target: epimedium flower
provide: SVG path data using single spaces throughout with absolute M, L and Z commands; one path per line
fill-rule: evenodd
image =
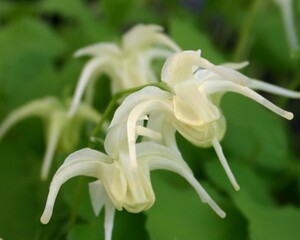
M 127 128 L 127 139 L 129 146 L 129 152 L 132 163 L 136 161 L 136 142 L 137 136 L 141 133 L 139 121 L 143 116 L 147 116 L 148 120 L 145 124 L 149 131 L 160 133 L 165 136 L 157 141 L 161 144 L 171 146 L 174 150 L 176 146 L 174 134 L 177 131 L 190 142 L 199 147 L 213 147 L 229 179 L 236 190 L 240 188 L 233 174 L 230 169 L 221 147 L 220 143 L 226 131 L 226 122 L 219 105 L 223 94 L 227 92 L 233 92 L 241 94 L 255 101 L 279 115 L 289 120 L 293 118 L 293 114 L 278 107 L 254 91 L 255 90 L 262 90 L 268 92 L 293 98 L 300 98 L 300 93 L 292 91 L 253 79 L 251 79 L 236 70 L 244 66 L 248 63 L 235 64 L 229 63 L 221 65 L 214 65 L 206 59 L 201 57 L 201 51 L 184 51 L 175 54 L 168 58 L 162 70 L 162 81 L 166 83 L 170 90 L 166 91 L 156 87 L 147 87 L 127 97 L 117 110 L 111 123 L 111 128 L 118 126 L 123 126 Z
M 127 143 L 123 141 L 124 137 L 118 138 L 118 136 L 126 135 L 126 129 L 116 127 L 114 134 L 119 135 L 113 138 L 109 134 L 106 138 L 105 145 L 108 155 L 95 150 L 87 148 L 78 151 L 70 155 L 63 164 L 57 171 L 53 178 L 50 188 L 45 209 L 40 221 L 45 224 L 48 223 L 51 217 L 56 197 L 62 184 L 72 177 L 82 175 L 96 178 L 96 181 L 89 183 L 89 190 L 91 201 L 95 214 L 98 215 L 103 207 L 105 210 L 105 217 L 104 221 L 105 235 L 105 240 L 111 240 L 115 210 L 120 210 L 125 209 L 130 212 L 137 213 L 151 208 L 155 201 L 155 195 L 152 186 L 150 176 L 150 171 L 160 169 L 174 172 L 182 176 L 196 191 L 203 202 L 208 203 L 213 210 L 221 217 L 226 217 L 224 213 L 195 178 L 191 170 L 185 163 L 179 153 L 165 146 L 149 141 L 145 141 L 137 144 L 136 148 L 137 152 L 137 161 L 134 163 L 130 160 Z M 117 149 L 117 151 L 109 152 L 113 149 Z M 146 131 L 144 135 L 149 135 Z M 119 142 L 114 140 L 119 138 Z
M 100 115 L 96 110 L 85 104 L 81 103 L 78 108 L 78 110 L 74 116 L 70 117 L 67 113 L 68 106 L 66 106 L 55 97 L 45 97 L 45 98 L 34 100 L 26 104 L 11 112 L 3 121 L 0 126 L 0 139 L 2 139 L 9 129 L 20 121 L 29 117 L 36 116 L 42 118 L 45 124 L 46 140 L 46 149 L 41 170 L 41 178 L 46 179 L 49 173 L 53 157 L 59 143 L 65 151 L 71 151 L 76 146 L 79 141 L 80 133 L 80 127 L 85 120 L 95 124 L 99 121 Z
M 154 83 L 158 81 L 151 67 L 151 63 L 155 59 L 163 58 L 164 59 L 171 55 L 173 52 L 180 51 L 180 49 L 163 31 L 162 27 L 152 24 L 150 25 L 138 24 L 123 35 L 120 46 L 116 44 L 107 42 L 95 44 L 78 50 L 75 54 L 75 57 L 88 56 L 93 57 L 86 64 L 82 72 L 76 88 L 71 108 L 69 113 L 70 115 L 74 114 L 88 83 L 91 82 L 90 86 L 92 86 L 95 79 L 101 74 L 105 74 L 109 76 L 112 81 L 112 92 L 114 93 L 131 88 L 151 83 Z

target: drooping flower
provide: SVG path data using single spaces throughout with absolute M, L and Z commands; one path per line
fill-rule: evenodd
M 150 25 L 138 24 L 123 35 L 121 45 L 119 46 L 113 43 L 100 43 L 89 46 L 79 50 L 75 54 L 76 57 L 86 56 L 92 56 L 93 58 L 87 62 L 82 72 L 76 88 L 72 105 L 69 113 L 70 115 L 74 114 L 83 94 L 88 82 L 92 82 L 101 74 L 105 74 L 109 76 L 112 81 L 112 92 L 115 93 L 119 91 L 151 83 L 157 82 L 157 79 L 151 67 L 151 63 L 155 59 L 163 58 L 164 59 L 171 55 L 174 51 L 179 51 L 180 49 L 168 36 L 163 33 L 162 27 L 155 25 Z
M 104 222 L 105 234 L 105 240 L 111 240 L 115 210 L 122 210 L 123 208 L 132 213 L 137 213 L 148 209 L 155 203 L 155 195 L 152 186 L 150 176 L 150 171 L 160 169 L 172 171 L 180 175 L 187 180 L 196 191 L 203 202 L 208 203 L 215 212 L 221 217 L 225 217 L 225 214 L 211 198 L 200 184 L 194 177 L 192 172 L 182 160 L 181 155 L 162 145 L 152 142 L 144 142 L 137 144 L 136 148 L 137 152 L 137 162 L 133 163 L 129 158 L 128 149 L 126 142 L 116 142 L 110 137 L 106 137 L 106 146 L 113 145 L 108 149 L 118 149 L 115 157 L 88 148 L 80 150 L 70 155 L 56 173 L 52 181 L 45 209 L 41 219 L 42 223 L 47 224 L 51 217 L 56 197 L 62 184 L 71 178 L 80 175 L 88 176 L 96 178 L 96 181 L 89 184 L 89 191 L 94 212 L 98 216 L 103 206 L 105 209 L 105 218 Z M 118 129 L 115 133 L 124 134 L 123 129 Z
M 240 73 L 236 69 L 246 64 L 233 64 L 215 65 L 200 56 L 200 51 L 186 51 L 175 54 L 167 59 L 162 71 L 162 79 L 170 88 L 170 92 L 164 91 L 156 87 L 147 87 L 127 97 L 117 110 L 111 123 L 111 127 L 119 125 L 126 125 L 128 134 L 126 135 L 128 139 L 130 157 L 132 162 L 136 162 L 136 152 L 135 147 L 137 136 L 140 134 L 138 121 L 144 116 L 148 116 L 149 120 L 146 124 L 148 130 L 164 134 L 163 143 L 176 147 L 175 139 L 174 135 L 176 130 L 184 137 L 196 146 L 203 147 L 213 146 L 224 169 L 235 189 L 239 190 L 239 186 L 233 174 L 230 169 L 222 150 L 220 143 L 226 131 L 226 122 L 219 105 L 223 94 L 227 92 L 235 92 L 243 95 L 255 101 L 281 116 L 289 120 L 293 118 L 293 114 L 278 107 L 257 93 L 252 89 L 261 90 L 293 98 L 300 98 L 300 93 L 291 91 L 266 83 L 257 80 L 251 79 Z
M 89 106 L 83 103 L 79 105 L 78 110 L 74 116 L 69 117 L 67 113 L 67 106 L 64 106 L 56 97 L 46 97 L 38 100 L 34 100 L 13 111 L 5 118 L 0 126 L 0 139 L 2 139 L 9 129 L 23 119 L 34 116 L 40 117 L 44 121 L 46 136 L 46 149 L 41 170 L 41 178 L 46 179 L 50 171 L 52 160 L 58 144 L 60 144 L 64 150 L 71 151 L 78 143 L 80 135 L 80 127 L 85 120 L 96 124 L 100 118 L 100 114 L 95 110 Z

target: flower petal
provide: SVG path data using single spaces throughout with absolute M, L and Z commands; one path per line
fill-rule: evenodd
M 13 111 L 5 118 L 0 127 L 0 139 L 2 138 L 11 127 L 20 121 L 28 117 L 35 116 L 45 117 L 52 113 L 53 111 L 54 110 L 61 107 L 58 101 L 53 97 L 46 97 L 46 98 L 39 100 L 35 100 L 28 103 Z
M 87 84 L 90 81 L 94 78 L 98 76 L 101 72 L 104 72 L 108 70 L 107 65 L 111 63 L 109 62 L 113 62 L 115 61 L 109 57 L 111 56 L 102 56 L 89 60 L 91 61 L 88 61 L 83 70 L 81 74 L 78 82 L 76 88 L 72 103 L 68 113 L 69 116 L 73 116 L 76 112 L 81 99 Z
M 93 209 L 96 216 L 98 216 L 101 210 L 105 203 L 106 199 L 106 194 L 105 189 L 101 181 L 98 180 L 90 183 L 89 184 L 89 192 Z
M 259 103 L 270 110 L 279 115 L 289 120 L 293 119 L 293 114 L 282 109 L 275 105 L 271 102 L 260 95 L 251 89 L 247 87 L 243 86 L 227 81 L 215 81 L 211 82 L 205 82 L 205 87 L 207 94 L 213 94 L 219 92 L 235 92 L 243 95 Z
M 224 218 L 226 215 L 208 194 L 198 181 L 196 180 L 191 171 L 191 170 L 184 165 L 180 164 L 181 160 L 174 160 L 174 153 L 170 152 L 170 150 L 166 148 L 162 148 L 162 147 L 158 145 L 155 147 L 159 149 L 160 155 L 155 154 L 151 155 L 145 155 L 146 159 L 147 160 L 143 159 L 145 165 L 149 167 L 149 170 L 163 169 L 165 170 L 172 171 L 180 175 L 187 180 L 196 191 L 201 199 L 204 203 L 208 203 L 211 208 L 221 217 Z M 152 145 L 153 150 L 154 145 Z
M 59 111 L 59 112 L 54 113 L 49 120 L 49 125 L 47 131 L 47 143 L 46 150 L 41 170 L 41 179 L 43 180 L 47 179 L 53 159 L 54 154 L 63 129 L 67 123 L 65 113 Z
M 150 46 L 155 44 L 165 46 L 175 51 L 180 51 L 180 49 L 175 42 L 172 41 L 168 36 L 163 33 L 162 34 L 163 29 L 161 26 L 155 25 L 154 24 L 148 25 L 142 24 L 138 24 L 132 28 L 127 32 L 123 35 L 122 41 L 123 47 L 126 51 L 137 51 L 134 49 L 142 50 L 150 47 Z
M 74 55 L 76 57 L 86 56 L 86 55 L 95 57 L 103 55 L 121 55 L 121 51 L 119 47 L 116 44 L 108 42 L 104 42 L 102 43 L 97 43 L 80 49 L 75 52 Z
M 212 144 L 222 165 L 229 179 L 236 191 L 239 191 L 240 189 L 240 187 L 237 182 L 230 168 L 222 150 L 222 148 L 217 138 L 214 138 L 212 142 Z
M 46 206 L 43 214 L 41 218 L 41 222 L 45 224 L 50 220 L 52 213 L 54 205 L 55 200 L 59 190 L 62 184 L 71 178 L 80 175 L 88 176 L 98 178 L 102 182 L 105 187 L 110 198 L 113 202 L 116 208 L 121 209 L 124 197 L 126 190 L 126 182 L 124 177 L 117 163 L 110 158 L 106 155 L 100 152 L 90 149 L 86 148 L 78 151 L 72 154 L 67 158 L 62 166 L 58 170 L 54 176 L 50 186 L 50 190 L 48 196 Z
M 260 90 L 271 93 L 287 97 L 292 98 L 300 98 L 300 92 L 298 92 L 286 89 L 269 83 L 257 80 L 251 79 L 251 80 L 248 85 L 249 88 L 256 90 Z

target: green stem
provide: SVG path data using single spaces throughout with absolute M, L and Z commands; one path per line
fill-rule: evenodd
M 161 88 L 161 89 L 166 91 L 170 91 L 170 89 L 164 82 L 160 82 L 158 83 L 154 83 L 132 88 L 122 91 L 119 92 L 114 95 L 111 100 L 103 114 L 99 122 L 93 131 L 91 135 L 91 139 L 92 141 L 97 138 L 97 136 L 103 125 L 106 120 L 107 120 L 114 109 L 119 99 L 129 95 L 130 94 L 140 90 L 146 87 L 151 86 L 155 86 Z
M 246 56 L 249 49 L 250 42 L 252 33 L 252 28 L 255 21 L 256 17 L 263 2 L 262 0 L 255 0 L 244 22 L 243 29 L 242 27 L 240 38 L 234 53 L 233 60 L 236 61 L 244 60 Z

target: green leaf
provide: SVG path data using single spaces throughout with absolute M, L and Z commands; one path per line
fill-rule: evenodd
M 103 222 L 103 220 L 101 225 L 100 221 L 95 221 L 88 224 L 79 224 L 72 228 L 67 237 L 67 240 L 80 240 L 84 239 L 91 240 L 95 240 L 104 239 Z
M 299 239 L 300 233 L 300 209 L 293 206 L 287 206 L 278 208 L 272 207 L 261 206 L 251 199 L 251 195 L 246 192 L 242 191 L 234 198 L 236 204 L 246 217 L 249 221 L 249 227 L 250 235 L 251 239 L 262 240 L 283 240 L 281 239 L 295 240 Z
M 266 109 L 257 103 L 245 97 L 235 94 L 226 94 L 223 99 L 222 104 L 222 108 L 227 121 L 227 132 L 222 143 L 225 149 L 225 155 L 229 156 L 231 155 L 243 161 L 251 162 L 265 168 L 275 171 L 277 171 L 287 167 L 290 162 L 290 158 L 288 156 L 288 142 L 284 120 L 274 113 Z
M 206 58 L 215 63 L 220 63 L 224 62 L 224 57 L 213 44 L 211 40 L 207 34 L 199 29 L 197 29 L 191 21 L 187 19 L 182 19 L 172 18 L 170 22 L 170 35 L 179 46 L 184 50 L 198 50 L 198 49 L 202 50 L 202 55 Z
M 36 154 L 32 150 L 27 148 L 24 143 L 20 146 L 20 141 L 15 140 L 13 145 L 10 141 L 0 142 L 1 165 L 0 170 L 0 187 L 1 191 L 0 204 L 0 236 L 4 239 L 29 239 L 33 239 L 37 226 L 39 226 L 39 215 L 41 212 L 41 205 L 37 190 L 40 184 L 38 175 L 39 171 L 39 160 Z
M 116 26 L 121 24 L 124 23 L 129 14 L 133 11 L 138 2 L 137 0 L 129 0 L 125 1 L 121 0 L 113 0 L 115 1 L 107 0 L 106 0 L 101 1 L 105 16 L 109 21 L 111 23 Z
M 152 178 L 152 182 L 155 190 L 156 197 L 156 201 L 153 207 L 147 211 L 148 218 L 146 227 L 147 226 L 151 239 L 159 240 L 172 239 L 187 239 L 191 240 L 195 239 L 224 239 L 243 239 L 245 227 L 243 220 L 230 205 L 222 205 L 222 198 L 206 184 L 204 187 L 217 203 L 221 205 L 227 213 L 227 217 L 225 219 L 221 219 L 208 205 L 202 203 L 195 191 L 186 182 L 180 181 L 179 177 L 175 179 L 177 183 L 172 185 L 163 178 L 155 173 Z
M 63 185 L 60 192 L 63 198 L 70 207 L 72 217 L 79 217 L 85 219 L 85 220 L 94 219 L 95 217 L 91 204 L 91 203 L 88 190 L 88 182 L 92 182 L 91 181 L 84 177 L 79 177 L 70 180 Z
M 40 11 L 46 14 L 54 15 L 59 15 L 62 19 L 63 25 L 61 26 L 60 33 L 67 43 L 69 48 L 72 52 L 86 45 L 105 40 L 105 41 L 112 40 L 111 37 L 115 36 L 116 32 L 105 20 L 99 21 L 98 18 L 100 7 L 98 2 L 93 3 L 93 5 L 89 4 L 84 4 L 84 1 L 80 0 L 68 0 L 64 1 L 56 0 L 46 0 L 39 5 Z
M 276 71 L 280 69 L 281 71 L 285 69 L 291 69 L 293 66 L 293 61 L 289 47 L 285 29 L 284 28 L 283 20 L 279 9 L 277 8 L 275 3 L 271 3 L 264 8 L 257 17 L 256 24 L 254 28 L 255 33 L 257 37 L 257 42 L 253 49 L 253 53 L 262 64 Z M 266 59 L 272 59 L 272 61 L 266 61 Z M 273 40 L 276 39 L 276 41 Z
M 274 205 L 274 201 L 271 195 L 269 188 L 268 181 L 264 177 L 260 175 L 254 170 L 252 165 L 240 161 L 235 159 L 229 158 L 228 162 L 233 173 L 241 189 L 240 191 L 245 191 L 249 192 L 254 199 L 262 205 L 270 206 Z M 209 178 L 220 188 L 227 193 L 232 197 L 236 196 L 238 192 L 234 190 L 225 172 L 218 159 L 211 159 L 210 161 L 206 161 L 205 166 L 206 173 Z
M 59 38 L 54 34 L 48 26 L 35 20 L 25 18 L 27 19 L 21 19 L 8 25 L 0 31 L 0 49 L 1 53 L 0 64 L 0 94 L 3 100 L 6 101 L 6 107 L 10 108 L 14 108 L 27 101 L 50 94 L 54 94 L 58 89 L 60 84 L 55 77 L 52 60 L 60 54 L 63 48 L 63 44 Z
M 13 63 L 15 59 L 25 51 L 39 51 L 40 53 L 50 57 L 51 58 L 58 56 L 62 51 L 64 47 L 63 43 L 53 31 L 45 24 L 37 20 L 29 18 L 22 18 L 5 26 L 5 27 L 0 30 L 0 45 L 1 55 L 0 64 L 7 63 Z

